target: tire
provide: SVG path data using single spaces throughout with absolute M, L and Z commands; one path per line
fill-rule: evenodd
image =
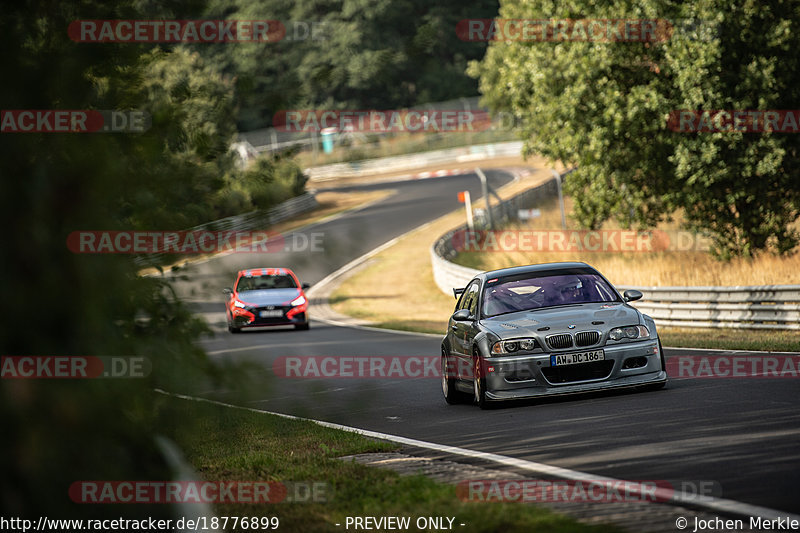
M 233 319 L 229 312 L 226 314 L 227 320 L 227 328 L 230 333 L 235 334 L 240 333 L 242 329 L 234 327 L 233 326 Z
M 476 405 L 482 409 L 490 409 L 489 403 L 486 398 L 486 382 L 480 355 L 476 350 L 473 354 L 473 400 Z
M 309 330 L 310 326 L 310 323 L 308 322 L 301 324 L 295 324 L 294 326 L 295 330 Z
M 456 377 L 450 377 L 448 372 L 449 364 L 449 360 L 443 347 L 441 358 L 441 366 L 442 378 L 441 382 L 443 395 L 447 403 L 451 405 L 463 403 L 465 398 L 463 393 L 458 390 L 455 385 L 456 381 Z

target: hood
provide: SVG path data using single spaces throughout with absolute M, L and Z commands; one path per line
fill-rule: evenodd
M 482 320 L 481 324 L 501 338 L 524 336 L 531 336 L 594 329 L 605 331 L 613 327 L 640 324 L 640 316 L 637 310 L 620 302 L 608 302 L 571 305 L 510 313 Z M 543 327 L 549 327 L 546 333 L 538 330 Z M 591 324 L 600 320 L 604 324 Z M 569 329 L 568 325 L 575 325 L 575 329 Z
M 286 304 L 298 297 L 301 293 L 300 289 L 296 288 L 287 288 L 283 289 L 272 289 L 245 291 L 238 293 L 238 299 L 247 304 L 262 306 L 265 305 L 277 305 Z

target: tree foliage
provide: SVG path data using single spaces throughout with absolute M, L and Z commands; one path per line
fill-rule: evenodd
M 425 0 L 237 0 L 233 2 L 218 1 L 210 3 L 206 16 L 243 20 L 264 19 L 281 21 L 287 31 L 286 38 L 276 42 L 264 43 L 204 45 L 197 50 L 226 73 L 235 76 L 240 113 L 239 126 L 244 130 L 268 126 L 275 112 L 282 109 L 309 108 L 389 109 L 476 95 L 478 84 L 464 73 L 468 60 L 481 58 L 487 45 L 460 41 L 455 31 L 457 21 L 467 18 L 491 18 L 497 14 L 498 0 L 482 0 L 466 3 L 456 0 L 432 2 Z M 306 30 L 316 33 L 303 38 Z
M 495 110 L 511 111 L 519 119 L 527 153 L 536 152 L 578 167 L 566 184 L 576 201 L 575 218 L 581 225 L 593 228 L 612 218 L 629 227 L 647 227 L 680 212 L 688 228 L 710 233 L 720 257 L 746 256 L 765 248 L 781 254 L 794 248 L 799 236 L 791 227 L 800 213 L 799 134 L 769 132 L 675 132 L 666 127 L 672 110 L 753 110 L 796 109 L 800 94 L 800 5 L 798 1 L 701 0 L 693 2 L 650 0 L 635 2 L 627 0 L 595 1 L 503 0 L 500 11 L 500 19 L 668 19 L 675 30 L 664 42 L 545 42 L 495 41 L 482 62 L 471 65 L 471 74 L 480 77 L 480 87 L 487 103 Z
M 0 28 L 5 78 L 0 90 L 3 109 L 144 110 L 152 114 L 152 127 L 144 133 L 1 133 L 0 201 L 4 227 L 0 272 L 2 328 L 0 355 L 139 357 L 150 359 L 154 371 L 145 379 L 113 380 L 0 380 L 0 422 L 4 429 L 0 467 L 0 507 L 4 516 L 34 516 L 55 512 L 67 516 L 76 512 L 66 493 L 72 481 L 99 479 L 169 479 L 170 472 L 154 441 L 154 386 L 179 391 L 194 379 L 214 376 L 207 359 L 193 341 L 207 329 L 180 303 L 163 280 L 139 276 L 130 256 L 74 254 L 67 249 L 67 234 L 81 230 L 180 229 L 209 213 L 207 203 L 222 183 L 218 172 L 226 167 L 224 151 L 234 130 L 229 83 L 201 66 L 191 54 L 170 51 L 152 52 L 136 44 L 77 44 L 67 37 L 68 24 L 90 13 L 97 18 L 146 18 L 155 14 L 140 12 L 136 1 L 88 2 L 23 2 L 6 6 Z M 85 514 L 127 516 L 143 511 L 92 507 Z M 157 517 L 170 511 L 149 509 Z

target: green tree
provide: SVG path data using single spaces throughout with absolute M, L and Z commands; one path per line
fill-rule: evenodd
M 221 186 L 227 142 L 233 131 L 230 85 L 188 53 L 166 50 L 154 53 L 137 44 L 78 44 L 67 38 L 68 23 L 90 15 L 98 19 L 151 18 L 161 13 L 139 11 L 140 1 L 69 3 L 33 0 L 6 6 L 0 27 L 4 80 L 0 92 L 4 109 L 67 109 L 146 110 L 152 114 L 152 127 L 145 133 L 0 133 L 0 200 L 4 232 L 0 275 L 2 327 L 0 355 L 139 356 L 150 359 L 154 371 L 145 379 L 115 380 L 0 380 L 0 421 L 4 434 L 0 448 L 0 507 L 3 516 L 135 515 L 144 512 L 159 516 L 170 510 L 73 505 L 66 494 L 72 481 L 97 479 L 164 479 L 171 475 L 154 441 L 155 386 L 179 391 L 196 379 L 214 377 L 209 361 L 193 341 L 205 330 L 161 279 L 139 277 L 130 256 L 72 254 L 65 243 L 70 231 L 129 229 L 139 227 L 167 229 L 201 219 L 209 208 L 205 205 Z
M 233 82 L 205 63 L 200 55 L 183 47 L 176 47 L 170 50 L 154 49 L 138 58 L 129 76 L 115 78 L 109 81 L 116 99 L 128 102 L 138 102 L 138 107 L 153 117 L 150 130 L 136 139 L 159 158 L 156 164 L 144 165 L 138 169 L 138 179 L 129 183 L 122 222 L 135 228 L 160 229 L 166 228 L 183 229 L 216 218 L 219 210 L 212 200 L 225 185 L 222 176 L 233 168 L 233 157 L 228 148 L 236 136 Z
M 518 118 L 527 153 L 536 152 L 579 168 L 565 184 L 576 201 L 575 218 L 582 226 L 597 227 L 612 217 L 627 226 L 645 228 L 680 211 L 688 228 L 710 233 L 720 257 L 747 256 L 765 248 L 782 254 L 796 247 L 799 235 L 789 227 L 800 215 L 800 177 L 798 167 L 798 135 L 771 132 L 757 133 L 730 132 L 680 133 L 666 127 L 672 110 L 794 109 L 800 95 L 800 59 L 794 51 L 800 47 L 800 2 L 702 0 L 690 3 L 657 0 L 592 2 L 581 0 L 562 2 L 505 0 L 500 7 L 500 18 L 549 19 L 666 19 L 672 21 L 674 31 L 662 42 L 544 42 L 496 41 L 491 44 L 483 61 L 471 65 L 471 74 L 480 77 L 480 86 L 486 102 L 496 111 L 508 111 Z
M 224 186 L 213 200 L 221 217 L 268 208 L 304 192 L 307 179 L 298 165 L 291 157 L 282 154 L 275 156 L 261 156 L 246 169 L 232 169 L 223 176 Z
M 456 0 L 433 2 L 426 0 L 237 0 L 233 2 L 214 2 L 209 6 L 206 16 L 245 20 L 258 19 L 281 20 L 287 31 L 287 37 L 279 42 L 263 43 L 205 45 L 195 48 L 225 72 L 236 77 L 237 95 L 240 111 L 239 126 L 245 130 L 268 126 L 275 112 L 282 109 L 304 108 L 389 109 L 477 94 L 477 83 L 465 74 L 468 60 L 482 58 L 487 43 L 464 42 L 455 34 L 458 20 L 469 18 L 490 18 L 497 14 L 498 0 L 483 0 L 467 3 Z M 316 38 L 298 39 L 306 29 L 316 28 Z

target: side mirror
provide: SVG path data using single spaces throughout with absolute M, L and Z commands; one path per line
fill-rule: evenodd
M 225 294 L 226 294 L 230 295 L 234 293 L 233 292 L 232 288 L 225 288 L 221 291 Z
M 455 321 L 463 322 L 472 320 L 472 316 L 468 309 L 461 309 L 452 314 L 452 319 Z
M 310 288 L 310 284 L 308 283 L 302 283 L 301 288 L 303 289 L 301 290 L 306 290 Z
M 630 289 L 623 292 L 624 300 L 627 302 L 638 300 L 643 297 L 643 293 L 640 291 L 634 289 Z

